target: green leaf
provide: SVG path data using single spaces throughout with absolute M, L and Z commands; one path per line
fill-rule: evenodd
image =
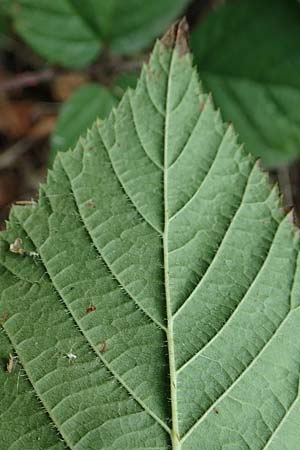
M 89 25 L 115 52 L 128 54 L 142 49 L 148 45 L 181 13 L 190 0 L 166 0 L 154 1 L 132 0 L 112 0 L 114 1 L 100 0 L 69 0 L 72 4 Z
M 265 164 L 271 166 L 285 162 L 300 154 L 300 111 L 299 107 L 300 97 L 300 57 L 298 45 L 300 38 L 300 12 L 299 3 L 294 0 L 245 0 L 241 2 L 228 2 L 216 11 L 209 14 L 192 33 L 192 46 L 205 88 L 211 91 L 226 120 L 232 121 L 249 150 L 262 158 Z
M 265 175 L 237 143 L 233 129 L 224 125 L 208 96 L 202 93 L 186 44 L 184 26 L 182 22 L 156 44 L 148 66 L 144 67 L 135 91 L 128 91 L 107 120 L 97 123 L 73 151 L 58 154 L 46 185 L 42 185 L 38 204 L 14 207 L 6 232 L 1 234 L 0 257 L 0 313 L 2 317 L 1 352 L 2 368 L 12 352 L 18 365 L 11 372 L 1 373 L 1 419 L 0 448 L 17 450 L 32 449 L 121 450 L 296 450 L 299 441 L 300 309 L 299 235 L 281 209 L 276 187 L 271 188 Z M 49 443 L 37 444 L 35 439 L 41 428 Z M 29 419 L 19 424 L 20 415 Z M 19 369 L 23 376 L 17 386 Z
M 109 115 L 112 108 L 116 103 L 115 97 L 106 89 L 95 83 L 89 83 L 77 89 L 63 105 L 51 137 L 51 146 L 50 159 L 52 163 L 58 150 L 65 151 L 74 146 L 81 135 L 86 133 L 87 128 L 90 127 L 97 117 L 104 118 Z
M 63 443 L 58 440 L 56 432 L 51 424 L 47 415 L 43 410 L 41 404 L 38 400 L 24 371 L 20 366 L 17 359 L 14 355 L 12 346 L 7 337 L 1 331 L 0 336 L 0 380 L 1 392 L 0 413 L 1 417 L 0 426 L 0 441 L 2 449 L 23 449 L 38 450 L 43 449 L 62 450 L 66 449 Z M 10 353 L 13 359 L 13 368 L 11 373 L 7 373 L 6 368 L 7 362 L 7 358 Z M 3 269 L 0 274 L 3 275 Z
M 96 58 L 101 48 L 100 38 L 88 27 L 80 16 L 72 7 L 68 0 L 15 0 L 13 16 L 15 29 L 26 42 L 37 52 L 51 62 L 70 67 L 80 67 L 85 65 Z
M 131 53 L 144 48 L 166 28 L 171 21 L 179 15 L 190 0 L 161 0 L 157 2 L 144 2 L 140 0 L 87 0 L 83 1 L 71 0 L 7 0 L 14 5 L 13 13 L 15 29 L 20 35 L 34 50 L 53 63 L 57 63 L 64 66 L 79 67 L 86 65 L 97 57 L 103 42 L 111 47 L 113 51 L 120 53 Z

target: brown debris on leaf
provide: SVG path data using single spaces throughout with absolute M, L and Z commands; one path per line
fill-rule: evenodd
M 6 372 L 11 373 L 13 369 L 13 366 L 14 362 L 13 357 L 11 353 L 9 353 L 9 357 L 6 365 Z
M 22 239 L 18 237 L 17 237 L 14 242 L 10 244 L 9 248 L 10 252 L 23 255 L 25 254 L 25 250 L 22 247 Z
M 106 350 L 106 341 L 104 340 L 100 343 L 99 347 L 100 353 L 104 353 Z
M 86 315 L 87 314 L 96 310 L 96 306 L 93 304 L 89 304 L 85 311 Z
M 19 237 L 17 237 L 14 242 L 10 244 L 9 248 L 10 252 L 24 256 L 24 255 L 32 257 L 37 257 L 40 255 L 35 251 L 26 251 L 22 246 L 22 239 Z
M 188 41 L 188 33 L 189 27 L 185 17 L 180 20 L 176 22 L 170 27 L 160 41 L 167 47 L 172 49 L 177 48 L 180 56 L 190 52 Z

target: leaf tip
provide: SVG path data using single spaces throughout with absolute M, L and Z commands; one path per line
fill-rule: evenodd
M 294 207 L 292 206 L 285 206 L 283 209 L 283 210 L 287 217 L 288 222 L 292 225 L 293 230 L 296 231 L 298 230 L 298 226 L 297 215 Z
M 185 17 L 174 23 L 166 32 L 164 36 L 161 39 L 161 43 L 166 47 L 170 49 L 177 48 L 180 56 L 182 56 L 190 52 L 188 40 L 188 34 L 189 28 L 188 23 Z

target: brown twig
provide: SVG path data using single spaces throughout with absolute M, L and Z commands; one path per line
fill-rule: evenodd
M 57 72 L 54 68 L 50 68 L 37 72 L 28 72 L 18 75 L 11 79 L 3 80 L 5 81 L 0 82 L 0 92 L 5 92 L 24 88 L 37 85 L 42 82 L 46 82 L 50 80 L 54 77 Z
M 53 79 L 57 75 L 63 73 L 67 73 L 70 71 L 51 67 L 44 70 L 36 72 L 27 72 L 16 76 L 10 79 L 7 79 L 0 82 L 0 92 L 7 92 L 28 87 L 35 86 L 41 83 L 44 83 Z M 115 75 L 122 72 L 132 71 L 136 71 L 140 69 L 142 64 L 142 60 L 125 60 L 121 58 L 111 56 L 108 58 L 104 58 L 97 63 L 85 68 L 84 73 L 87 73 L 94 77 L 103 76 L 104 74 Z
M 119 57 L 108 55 L 103 55 L 100 61 L 93 64 L 87 68 L 87 72 L 95 79 L 96 79 L 104 84 L 110 84 L 111 78 L 122 73 L 127 72 L 136 72 L 140 70 L 142 66 L 145 56 L 141 56 L 141 58 L 137 60 L 125 60 Z M 107 83 L 106 79 L 109 81 Z
M 32 139 L 25 137 L 17 142 L 12 146 L 7 149 L 2 153 L 0 155 L 0 170 L 6 169 L 14 164 L 16 160 L 17 160 L 32 147 Z

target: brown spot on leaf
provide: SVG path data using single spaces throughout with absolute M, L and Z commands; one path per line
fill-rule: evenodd
M 106 350 L 106 341 L 104 340 L 100 343 L 99 347 L 100 353 L 104 353 Z
M 189 53 L 188 36 L 188 24 L 185 17 L 180 20 L 176 22 L 170 27 L 162 38 L 161 41 L 166 47 L 172 49 L 177 48 L 180 56 L 182 56 L 187 53 Z
M 95 202 L 93 202 L 95 201 L 91 199 L 89 200 L 85 203 L 85 206 L 88 208 L 95 208 L 96 206 Z
M 89 304 L 85 311 L 86 315 L 87 314 L 96 310 L 96 306 L 93 304 Z
M 215 407 L 213 410 L 214 414 L 218 415 L 219 414 L 219 410 Z

